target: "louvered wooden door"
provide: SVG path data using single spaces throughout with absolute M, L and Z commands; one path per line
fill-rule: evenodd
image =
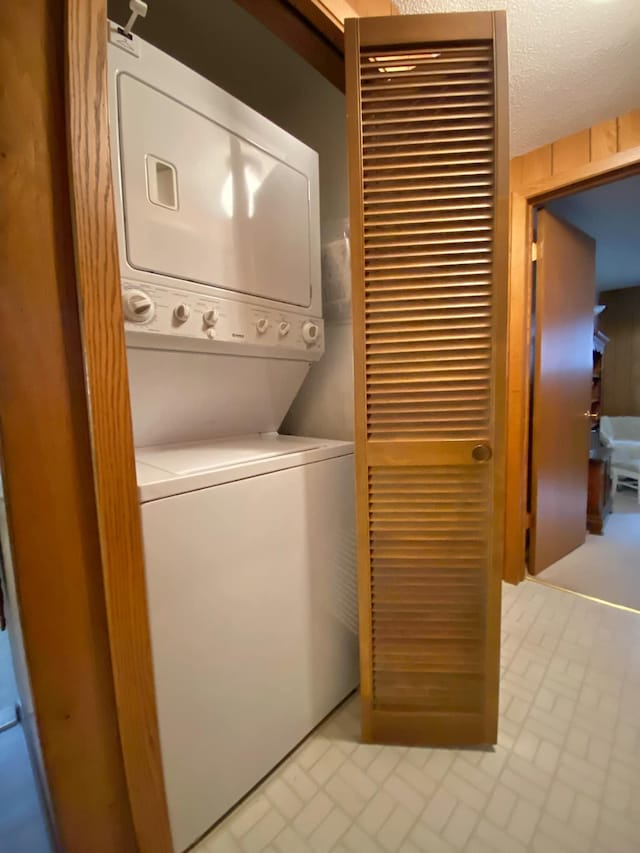
M 360 19 L 347 22 L 346 43 L 356 397 L 356 441 L 363 736 L 367 741 L 415 744 L 475 744 L 496 742 L 497 730 L 500 605 L 504 488 L 507 189 L 507 96 L 505 16 L 501 12 Z

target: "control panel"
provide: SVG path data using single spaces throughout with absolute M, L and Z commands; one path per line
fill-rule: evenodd
M 205 344 L 196 347 L 203 352 L 216 349 L 205 345 L 216 342 L 222 345 L 268 348 L 278 355 L 316 360 L 323 354 L 324 348 L 322 319 L 221 298 L 209 298 L 196 293 L 175 291 L 152 285 L 125 284 L 122 293 L 125 327 L 128 332 L 142 332 L 151 335 L 176 338 L 174 345 L 190 348 L 188 342 Z

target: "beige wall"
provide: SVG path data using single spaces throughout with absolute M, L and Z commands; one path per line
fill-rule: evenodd
M 607 306 L 601 317 L 601 329 L 610 339 L 604 354 L 603 367 L 603 413 L 612 416 L 640 416 L 640 286 L 603 292 L 600 296 L 600 303 Z

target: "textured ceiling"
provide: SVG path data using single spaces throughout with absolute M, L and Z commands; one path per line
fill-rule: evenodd
M 401 13 L 457 12 L 507 9 L 510 54 L 511 156 L 521 154 L 549 142 L 640 106 L 640 0 L 394 0 Z
M 640 175 L 629 178 L 564 197 L 545 205 L 548 210 L 573 224 L 596 240 L 596 278 L 599 291 L 640 285 Z

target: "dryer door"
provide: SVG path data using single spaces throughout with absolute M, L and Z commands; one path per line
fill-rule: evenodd
M 311 303 L 310 234 L 310 190 L 306 175 L 223 126 L 226 119 L 233 123 L 228 104 L 235 101 L 224 94 L 215 121 L 123 72 L 118 79 L 119 138 L 127 261 L 132 268 L 306 307 Z

